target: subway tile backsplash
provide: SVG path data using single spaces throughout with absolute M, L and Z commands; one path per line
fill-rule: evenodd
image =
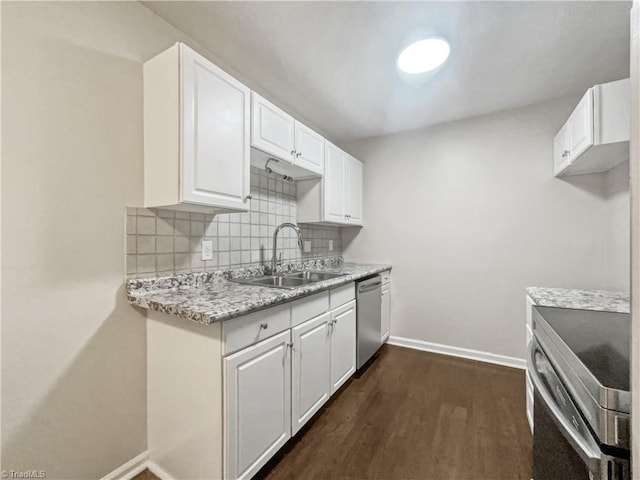
M 264 265 L 269 265 L 271 258 L 272 236 L 276 226 L 284 222 L 296 223 L 297 206 L 296 199 L 296 184 L 268 177 L 263 170 L 251 167 L 251 190 L 250 211 L 242 213 L 211 215 L 156 209 L 127 208 L 126 229 L 126 273 L 128 278 L 161 276 L 182 273 Z M 305 254 L 298 248 L 296 236 L 292 229 L 285 229 L 280 232 L 278 240 L 278 251 L 285 263 L 324 257 L 340 256 L 342 252 L 340 227 L 301 224 L 303 239 L 311 242 L 311 251 Z M 211 240 L 213 244 L 213 260 L 201 261 L 202 240 Z M 329 250 L 329 242 L 333 241 L 333 251 Z

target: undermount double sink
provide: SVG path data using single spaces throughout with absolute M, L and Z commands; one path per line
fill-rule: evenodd
M 341 273 L 335 273 L 319 271 L 301 271 L 287 274 L 266 276 L 245 279 L 243 278 L 232 279 L 233 282 L 259 286 L 264 286 L 278 288 L 294 288 L 318 282 L 340 277 L 347 274 Z

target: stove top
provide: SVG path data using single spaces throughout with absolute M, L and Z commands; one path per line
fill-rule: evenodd
M 625 313 L 619 313 L 584 310 L 578 310 L 547 307 L 536 307 L 538 311 L 555 332 L 591 373 L 595 376 L 599 383 L 608 388 L 630 391 L 630 315 Z

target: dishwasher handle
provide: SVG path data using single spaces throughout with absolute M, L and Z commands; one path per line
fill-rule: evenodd
M 358 293 L 365 293 L 376 289 L 381 286 L 382 282 L 379 280 L 373 283 L 369 283 L 363 284 L 358 287 Z

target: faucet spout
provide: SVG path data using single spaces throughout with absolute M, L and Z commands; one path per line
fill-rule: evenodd
M 298 245 L 301 250 L 303 249 L 303 242 L 301 229 L 296 225 L 292 223 L 286 222 L 276 227 L 273 236 L 273 245 L 272 249 L 271 270 L 271 275 L 275 274 L 278 263 L 277 256 L 277 240 L 278 234 L 282 229 L 287 227 L 292 229 L 296 232 L 298 241 Z

